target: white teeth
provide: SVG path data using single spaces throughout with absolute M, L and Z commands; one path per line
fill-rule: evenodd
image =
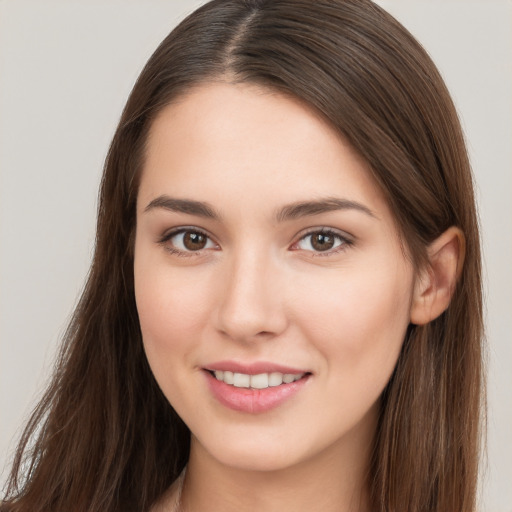
M 234 383 L 234 373 L 229 371 L 224 371 L 223 381 L 227 384 L 233 385 Z M 221 380 L 220 378 L 219 380 Z
M 245 388 L 249 388 L 250 386 L 250 375 L 238 373 L 234 373 L 233 385 L 236 387 Z
M 292 374 L 284 374 L 283 378 L 283 382 L 286 383 L 290 383 L 294 381 L 295 380 L 295 376 Z
M 269 380 L 268 385 L 271 387 L 280 386 L 283 382 L 283 374 L 275 372 L 269 374 Z
M 305 373 L 295 374 L 284 374 L 277 372 L 257 374 L 258 375 L 251 375 L 239 373 L 235 373 L 228 371 L 215 371 L 214 374 L 216 379 L 230 385 L 241 388 L 265 389 L 269 387 L 275 387 L 283 384 L 288 384 L 298 380 L 304 377 Z
M 268 374 L 260 374 L 256 375 L 252 375 L 250 378 L 250 387 L 257 389 L 263 389 L 268 387 L 269 385 L 269 379 Z

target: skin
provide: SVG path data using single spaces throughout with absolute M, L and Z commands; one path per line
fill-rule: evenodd
M 440 253 L 441 279 L 417 276 L 399 241 L 394 220 L 382 194 L 371 177 L 366 162 L 317 114 L 296 100 L 253 86 L 218 82 L 201 85 L 163 109 L 151 127 L 138 197 L 134 271 L 136 299 L 145 349 L 150 366 L 164 394 L 192 431 L 191 451 L 182 498 L 186 511 L 330 511 L 369 510 L 365 474 L 375 432 L 379 397 L 393 372 L 411 317 L 423 324 L 449 304 L 449 292 L 441 305 L 437 288 L 451 287 L 458 263 L 459 232 L 450 233 L 430 249 L 434 263 Z M 204 368 L 221 359 L 242 362 L 267 361 L 291 366 L 312 373 L 301 391 L 275 409 L 257 414 L 234 411 L 217 402 L 206 384 Z M 333 197 L 361 205 L 278 220 L 275 214 L 289 204 Z M 208 203 L 218 218 L 170 210 L 163 206 L 162 196 Z M 209 235 L 203 250 L 187 250 L 182 235 L 168 236 L 173 229 L 186 227 Z M 326 227 L 335 232 L 333 249 L 316 251 L 310 235 Z M 158 510 L 170 510 L 174 490 L 161 499 Z

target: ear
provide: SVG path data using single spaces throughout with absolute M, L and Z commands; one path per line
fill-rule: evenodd
M 424 269 L 417 278 L 414 287 L 410 318 L 411 324 L 424 325 L 441 315 L 448 307 L 463 267 L 465 252 L 465 236 L 459 228 L 452 226 L 430 244 L 427 251 L 429 262 L 428 268 Z

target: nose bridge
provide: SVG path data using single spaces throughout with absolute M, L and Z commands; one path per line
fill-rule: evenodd
M 286 322 L 281 285 L 281 274 L 278 263 L 268 249 L 256 248 L 252 244 L 232 253 L 226 264 L 222 292 L 219 296 L 218 327 L 223 333 L 234 339 L 250 341 L 256 337 L 277 335 L 285 329 Z

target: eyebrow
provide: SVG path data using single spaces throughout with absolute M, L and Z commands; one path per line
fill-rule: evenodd
M 358 202 L 350 200 L 332 197 L 309 201 L 301 201 L 289 204 L 276 211 L 274 217 L 278 223 L 296 219 L 303 217 L 316 215 L 333 211 L 342 210 L 356 210 L 376 219 L 377 217 L 369 208 Z M 162 195 L 152 200 L 145 208 L 145 212 L 158 208 L 162 208 L 171 211 L 188 214 L 220 221 L 221 216 L 212 206 L 205 202 L 186 199 L 179 199 L 170 197 L 166 195 Z
M 376 219 L 377 217 L 368 207 L 358 202 L 350 200 L 332 197 L 328 197 L 317 200 L 309 201 L 302 201 L 290 204 L 283 207 L 276 213 L 275 218 L 277 222 L 281 222 L 307 216 L 312 216 L 333 211 L 342 210 L 356 210 Z
M 152 200 L 146 207 L 144 211 L 146 212 L 156 208 L 162 208 L 171 211 L 182 213 L 213 219 L 219 219 L 220 215 L 215 210 L 212 206 L 207 203 L 193 200 L 172 198 L 166 195 L 162 195 Z

